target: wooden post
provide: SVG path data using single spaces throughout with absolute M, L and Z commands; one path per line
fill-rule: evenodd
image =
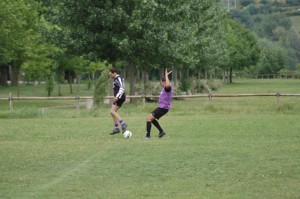
M 278 105 L 280 102 L 280 93 L 278 92 L 274 95 L 276 96 L 276 101 Z
M 210 93 L 208 94 L 209 100 L 210 102 L 212 99 L 212 94 Z
M 13 101 L 12 97 L 12 93 L 10 91 L 9 94 L 9 101 L 10 111 L 14 110 L 13 109 L 13 104 L 12 99 Z
M 145 98 L 145 94 L 142 95 L 143 107 L 145 107 L 145 102 L 146 102 Z
M 79 112 L 80 110 L 80 101 L 79 103 L 80 97 L 78 95 L 76 98 L 77 101 L 76 108 Z

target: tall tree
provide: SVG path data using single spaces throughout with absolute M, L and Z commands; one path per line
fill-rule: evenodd
M 13 85 L 17 85 L 19 76 L 19 70 L 24 59 L 24 53 L 26 52 L 26 48 L 31 42 L 32 35 L 36 34 L 38 21 L 38 14 L 39 4 L 31 0 L 16 0 L 12 1 L 6 0 L 2 0 L 0 3 L 0 10 L 1 14 L 0 25 L 1 32 L 0 33 L 0 62 L 9 63 L 12 68 L 12 78 L 11 80 Z M 4 67 L 1 64 L 0 67 Z
M 234 69 L 236 70 L 240 70 L 247 67 L 251 67 L 252 65 L 256 65 L 259 59 L 259 54 L 260 52 L 256 37 L 248 30 L 243 27 L 240 23 L 234 20 L 229 18 L 227 22 L 227 28 L 226 35 L 229 48 L 228 49 L 230 58 L 227 66 L 229 70 L 230 74 L 229 73 L 230 83 L 232 82 L 232 73 Z

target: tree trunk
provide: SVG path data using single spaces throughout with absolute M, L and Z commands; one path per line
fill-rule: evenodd
M 0 85 L 3 86 L 8 86 L 8 82 L 7 84 L 8 78 L 8 69 L 7 65 L 0 65 Z
M 226 70 L 224 68 L 223 73 L 223 83 L 226 84 L 227 84 Z
M 192 90 L 191 88 L 192 91 L 193 96 L 195 94 L 196 80 L 195 75 L 192 75 Z
M 12 65 L 11 67 L 12 71 L 10 72 L 12 72 L 11 77 L 11 85 L 18 86 L 19 80 L 19 69 L 16 67 Z
M 61 91 L 61 68 L 59 65 L 58 72 L 58 95 L 61 96 L 62 96 Z
M 186 76 L 187 80 L 188 80 L 190 76 L 190 71 L 188 67 L 186 70 Z
M 144 86 L 144 90 L 148 90 L 147 89 L 149 85 L 148 86 L 149 80 L 149 71 L 147 69 L 143 69 L 143 76 Z
M 79 73 L 76 78 L 77 80 L 77 96 L 80 96 L 80 84 L 81 76 Z
M 140 78 L 141 72 L 140 70 L 137 70 L 136 81 L 139 82 L 140 82 Z
M 165 75 L 165 68 L 161 67 L 160 70 L 160 74 L 159 79 L 160 81 L 161 77 Z
M 230 83 L 232 83 L 232 74 L 233 70 L 231 66 L 230 68 L 230 72 L 229 76 L 230 80 Z
M 172 70 L 172 75 L 173 87 L 176 87 L 178 83 L 177 74 L 178 76 L 177 71 L 177 70 L 178 69 L 174 68 Z
M 130 89 L 129 93 L 131 96 L 135 95 L 135 75 L 136 70 L 135 66 L 131 63 L 129 63 L 128 78 L 129 76 Z M 134 103 L 136 100 L 137 99 L 132 99 L 131 97 L 130 102 L 130 103 Z
M 73 91 L 72 86 L 73 79 L 72 78 L 71 71 L 69 71 L 68 74 L 68 80 L 70 87 L 70 92 L 72 95 Z

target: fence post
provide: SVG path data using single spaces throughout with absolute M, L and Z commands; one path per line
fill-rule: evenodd
M 145 98 L 145 94 L 142 95 L 143 106 L 145 106 L 145 102 L 146 102 Z
M 274 95 L 276 96 L 276 101 L 278 105 L 280 101 L 280 93 L 278 92 Z
M 9 101 L 10 111 L 14 110 L 13 109 L 13 100 L 12 102 L 13 98 L 12 100 L 12 94 L 13 93 L 9 92 Z
M 76 98 L 77 101 L 76 108 L 79 112 L 80 108 L 80 102 L 79 101 L 80 97 L 78 95 Z
M 208 94 L 209 100 L 210 102 L 212 99 L 212 94 L 210 93 Z

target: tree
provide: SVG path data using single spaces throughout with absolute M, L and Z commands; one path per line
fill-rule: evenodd
M 234 69 L 236 70 L 240 70 L 247 67 L 251 67 L 252 65 L 256 65 L 259 59 L 259 52 L 260 54 L 258 43 L 257 45 L 257 40 L 253 34 L 248 30 L 244 28 L 241 24 L 236 21 L 229 18 L 227 22 L 227 26 L 226 35 L 228 44 L 229 58 L 230 58 L 227 67 L 228 68 L 230 72 L 229 76 L 230 80 L 230 84 L 232 81 L 232 73 Z
M 261 49 L 261 55 L 257 68 L 257 73 L 260 74 L 278 74 L 280 70 L 288 66 L 288 55 L 286 50 L 279 45 L 279 43 L 272 42 L 267 40 L 268 39 L 262 39 L 258 41 Z
M 199 34 L 198 45 L 197 50 L 199 54 L 200 59 L 200 63 L 196 67 L 198 70 L 203 69 L 205 70 L 205 78 L 207 78 L 207 72 L 209 72 L 210 76 L 209 78 L 212 79 L 212 74 L 221 68 L 221 69 L 225 70 L 224 66 L 228 63 L 229 55 L 227 49 L 229 48 L 228 44 L 226 40 L 226 17 L 227 15 L 223 12 L 218 4 L 212 4 L 206 11 L 204 14 L 204 18 L 203 23 L 206 25 L 200 29 Z
M 12 78 L 11 80 L 13 85 L 18 85 L 19 70 L 24 60 L 24 55 L 26 51 L 26 47 L 30 44 L 32 36 L 36 33 L 37 29 L 38 19 L 38 14 L 37 10 L 39 9 L 38 4 L 32 0 L 17 0 L 13 1 L 5 0 L 0 1 L 0 13 L 1 11 L 0 20 L 0 27 L 1 31 L 0 36 L 0 62 L 5 63 L 10 63 L 12 70 Z M 0 67 L 4 67 L 1 64 Z
M 217 5 L 218 1 L 201 0 L 195 1 L 190 1 L 183 0 L 174 2 L 168 1 L 157 2 L 152 0 L 150 1 L 138 1 L 134 0 L 128 1 L 91 1 L 81 0 L 77 1 L 66 0 L 59 2 L 61 15 L 59 20 L 66 28 L 73 41 L 69 47 L 75 52 L 87 54 L 92 53 L 96 55 L 99 60 L 108 60 L 114 67 L 117 60 L 125 61 L 129 70 L 129 78 L 132 85 L 134 84 L 135 73 L 137 65 L 141 65 L 152 68 L 159 67 L 171 66 L 175 64 L 184 66 L 195 65 L 199 62 L 199 58 L 195 48 L 195 43 L 201 46 L 201 36 L 205 28 L 211 25 L 210 19 L 204 16 L 213 5 Z M 131 89 L 130 94 L 135 92 Z
M 21 69 L 25 72 L 25 76 L 28 81 L 41 81 L 44 77 L 48 76 L 53 73 L 53 69 L 55 69 L 55 67 L 53 67 L 57 64 L 53 61 L 52 57 L 56 52 L 57 54 L 58 49 L 54 46 L 47 45 L 43 40 L 40 35 L 32 35 L 31 41 L 28 44 L 25 49 L 24 56 L 24 60 L 21 66 Z

